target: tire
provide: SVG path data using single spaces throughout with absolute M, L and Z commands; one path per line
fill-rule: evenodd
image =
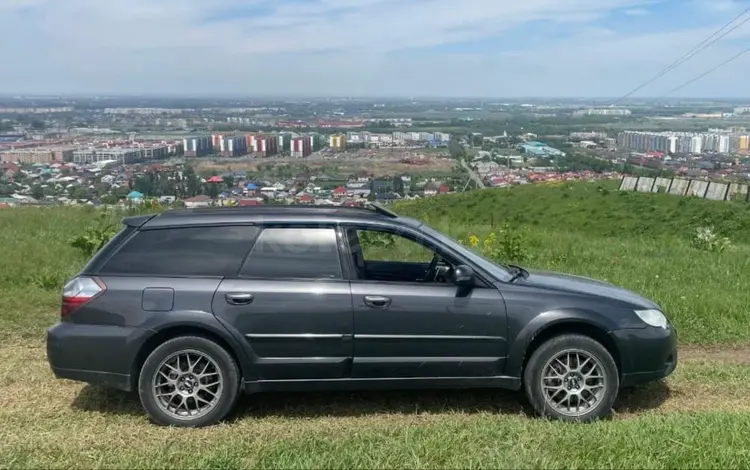
M 184 427 L 201 427 L 216 424 L 232 411 L 239 396 L 240 374 L 238 367 L 231 355 L 221 346 L 207 338 L 196 336 L 183 336 L 166 341 L 155 349 L 147 358 L 140 372 L 138 390 L 141 402 L 151 419 L 157 424 Z M 164 394 L 157 398 L 157 393 Z M 170 377 L 159 371 L 168 373 Z M 177 372 L 178 367 L 183 373 Z
M 588 336 L 573 334 L 565 334 L 548 340 L 535 350 L 531 356 L 524 371 L 523 379 L 526 395 L 534 410 L 540 415 L 565 421 L 586 422 L 606 417 L 610 414 L 619 390 L 619 374 L 615 361 L 605 347 Z M 544 390 L 543 384 L 561 388 Z M 542 379 L 546 375 L 555 378 Z M 575 409 L 575 404 L 579 404 L 579 410 Z M 584 367 L 578 371 L 579 365 Z M 583 375 L 589 375 L 588 380 Z

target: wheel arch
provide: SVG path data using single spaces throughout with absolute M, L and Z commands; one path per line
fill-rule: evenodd
M 620 351 L 610 332 L 614 329 L 613 325 L 601 316 L 589 311 L 575 310 L 559 310 L 551 312 L 547 312 L 536 317 L 525 326 L 517 336 L 511 347 L 506 367 L 506 375 L 516 377 L 522 377 L 526 364 L 533 353 L 543 344 L 551 338 L 565 334 L 579 334 L 592 338 L 601 344 L 612 355 L 618 370 L 618 374 L 622 374 L 622 359 Z
M 241 373 L 241 381 L 250 374 L 249 368 L 244 353 L 229 334 L 202 323 L 186 322 L 182 323 L 171 323 L 160 328 L 151 330 L 155 333 L 148 337 L 138 349 L 131 367 L 132 389 L 137 391 L 140 372 L 147 358 L 157 347 L 165 342 L 178 337 L 189 336 L 196 336 L 205 338 L 214 342 L 226 350 L 236 363 Z

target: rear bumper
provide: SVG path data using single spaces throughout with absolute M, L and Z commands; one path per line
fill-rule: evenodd
M 665 378 L 676 369 L 678 357 L 676 332 L 671 325 L 668 329 L 650 327 L 638 329 L 624 329 L 612 331 L 612 335 L 620 353 L 622 374 L 620 384 L 622 388 Z
M 133 386 L 131 380 L 132 375 L 74 369 L 57 368 L 52 366 L 52 371 L 56 377 L 99 385 L 126 391 L 133 391 Z
M 132 369 L 138 350 L 145 340 L 152 332 L 148 330 L 131 327 L 92 325 L 69 323 L 59 323 L 47 331 L 47 357 L 51 368 L 56 377 L 97 384 L 129 391 L 133 389 Z

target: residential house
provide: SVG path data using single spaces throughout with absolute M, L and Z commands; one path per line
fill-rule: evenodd
M 144 197 L 144 195 L 138 191 L 132 190 L 126 197 L 129 202 L 138 203 L 142 202 Z
M 246 199 L 240 199 L 239 202 L 239 206 L 243 207 L 248 206 L 254 206 L 263 205 L 264 202 L 262 198 L 250 198 Z
M 425 196 L 434 196 L 438 193 L 438 189 L 439 189 L 438 185 L 433 182 L 428 182 L 424 187 L 423 191 Z
M 396 200 L 401 199 L 401 196 L 395 193 L 391 192 L 381 193 L 376 194 L 376 202 L 383 204 L 389 204 Z
M 312 204 L 315 202 L 315 198 L 312 195 L 305 193 L 300 194 L 297 199 L 301 204 Z
M 343 198 L 347 196 L 348 192 L 347 188 L 343 187 L 344 186 L 339 186 L 333 190 L 332 195 L 335 199 L 339 199 Z
M 268 197 L 269 198 L 274 198 L 277 190 L 275 187 L 271 186 L 260 187 L 260 193 Z
M 210 196 L 204 195 L 199 195 L 194 197 L 184 200 L 186 208 L 210 207 L 212 200 Z
M 371 191 L 377 194 L 380 193 L 385 193 L 391 190 L 391 181 L 387 179 L 373 179 L 371 182 Z

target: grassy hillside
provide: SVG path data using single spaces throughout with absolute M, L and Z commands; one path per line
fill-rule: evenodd
M 125 467 L 394 468 L 500 468 L 610 468 L 741 467 L 750 460 L 750 406 L 746 398 L 750 356 L 750 291 L 747 280 L 750 269 L 749 209 L 743 204 L 718 203 L 660 195 L 626 194 L 587 183 L 564 187 L 531 186 L 446 196 L 398 205 L 396 211 L 426 219 L 430 224 L 494 257 L 519 256 L 525 266 L 546 268 L 602 278 L 637 291 L 658 301 L 678 324 L 681 362 L 673 378 L 623 394 L 616 404 L 615 418 L 588 426 L 553 423 L 531 417 L 522 395 L 498 391 L 468 391 L 278 394 L 247 397 L 232 420 L 220 426 L 198 430 L 172 429 L 150 425 L 134 395 L 52 378 L 44 354 L 44 330 L 58 319 L 60 284 L 86 262 L 86 256 L 70 245 L 70 239 L 95 223 L 96 212 L 85 208 L 26 209 L 0 210 L 0 358 L 0 423 L 0 467 L 59 468 Z M 710 225 L 729 238 L 732 245 L 723 250 L 695 244 L 695 229 Z
M 540 185 L 526 185 L 512 188 L 470 192 L 397 204 L 398 212 L 411 215 L 434 224 L 455 227 L 499 224 L 504 221 L 537 228 L 579 233 L 596 237 L 627 237 L 640 236 L 690 239 L 697 227 L 713 226 L 718 233 L 726 235 L 737 242 L 750 243 L 750 204 L 738 202 L 719 202 L 661 194 L 650 194 L 618 191 L 616 181 L 591 183 L 569 183 L 556 186 Z

